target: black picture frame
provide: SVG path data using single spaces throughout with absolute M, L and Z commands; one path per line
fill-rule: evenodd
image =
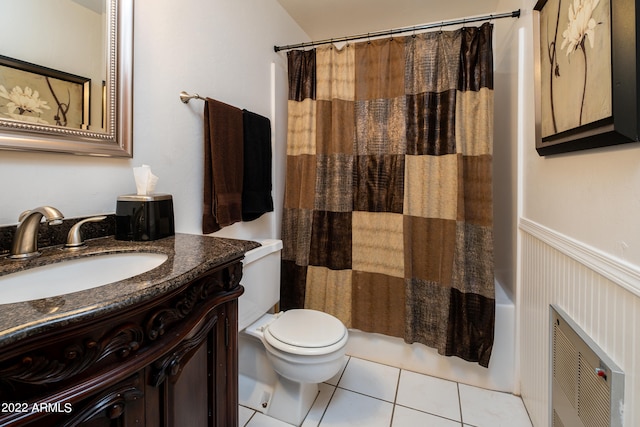
M 640 41 L 637 25 L 639 21 L 638 8 L 635 0 L 610 0 L 611 12 L 611 116 L 568 130 L 542 138 L 540 127 L 537 125 L 536 150 L 540 156 L 544 156 L 640 141 L 640 83 L 637 70 L 640 58 L 637 48 Z M 546 77 L 536 72 L 537 97 L 540 98 L 541 79 Z M 541 12 L 549 0 L 539 0 L 533 10 Z M 538 103 L 537 121 L 540 126 L 541 121 L 540 100 Z M 538 63 L 542 60 L 541 50 L 537 47 L 536 52 Z M 540 41 L 539 18 L 537 24 L 538 31 L 535 37 Z M 560 0 L 562 4 L 571 4 L 574 0 Z
M 37 114 L 25 115 L 25 120 L 34 125 L 42 124 L 83 130 L 89 129 L 91 85 L 91 79 L 24 61 L 0 55 L 0 84 L 7 79 L 15 83 L 17 79 L 20 83 L 11 87 L 5 87 L 6 92 L 11 92 L 14 86 L 18 86 L 22 89 L 29 87 L 39 91 L 39 98 L 46 99 L 48 107 L 46 111 L 50 118 L 45 123 L 31 122 L 30 119 L 37 118 Z M 2 110 L 3 118 L 21 121 L 20 117 L 3 117 L 9 115 Z M 10 100 L 2 98 L 0 104 L 0 108 L 4 107 Z M 73 93 L 73 104 L 71 98 L 71 93 Z

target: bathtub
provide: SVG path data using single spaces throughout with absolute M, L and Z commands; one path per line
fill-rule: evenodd
M 349 330 L 349 339 L 346 350 L 347 354 L 359 358 L 441 378 L 487 389 L 512 393 L 516 393 L 515 382 L 515 305 L 497 281 L 495 296 L 496 302 L 496 319 L 494 344 L 488 369 L 473 363 L 468 362 L 456 357 L 445 357 L 438 354 L 436 350 L 417 343 L 407 344 L 403 339 L 372 333 L 368 333 L 357 330 Z

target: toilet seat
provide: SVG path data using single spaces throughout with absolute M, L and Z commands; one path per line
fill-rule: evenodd
M 276 319 L 264 328 L 264 337 L 268 344 L 281 351 L 294 354 L 305 355 L 316 355 L 327 354 L 343 348 L 348 337 L 347 330 L 340 320 L 326 313 L 308 309 L 295 309 L 284 312 Z

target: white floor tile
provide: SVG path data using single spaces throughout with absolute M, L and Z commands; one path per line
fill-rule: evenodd
M 276 419 L 266 416 L 262 413 L 256 412 L 249 422 L 245 427 L 291 427 L 292 425 Z
M 319 426 L 321 420 L 332 397 L 335 390 L 335 387 L 328 384 L 322 383 L 319 386 L 319 393 L 311 409 L 303 422 L 302 427 L 315 427 Z
M 387 427 L 390 425 L 393 408 L 393 404 L 356 393 L 338 388 L 335 392 L 333 397 L 321 422 L 321 427 Z
M 319 385 L 320 393 L 301 427 L 413 427 L 418 426 L 443 427 L 533 427 L 522 401 L 518 396 L 465 385 L 351 357 L 346 357 L 343 371 L 325 383 Z M 291 425 L 264 415 L 249 408 L 239 406 L 239 426 L 244 427 L 291 427 Z
M 396 406 L 394 410 L 393 419 L 391 427 L 414 427 L 418 426 L 439 427 L 460 427 L 461 423 L 433 415 L 400 406 Z
M 396 403 L 411 408 L 426 412 L 460 422 L 461 421 L 460 408 L 457 383 L 404 370 L 401 372 Z
M 347 365 L 338 385 L 341 388 L 353 391 L 390 402 L 394 402 L 400 369 L 352 357 Z
M 462 409 L 463 422 L 478 427 L 531 427 L 532 425 L 521 398 L 511 394 L 482 389 L 481 388 L 460 384 L 460 397 Z
M 239 425 L 240 427 L 244 427 L 251 418 L 253 415 L 255 411 L 246 407 L 242 406 L 239 406 Z

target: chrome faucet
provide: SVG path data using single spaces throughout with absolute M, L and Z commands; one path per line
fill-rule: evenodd
M 48 206 L 43 206 L 22 213 L 19 217 L 20 222 L 17 227 L 13 240 L 9 258 L 14 259 L 28 259 L 39 255 L 37 246 L 38 234 L 38 227 L 43 217 L 52 225 L 56 225 L 61 223 L 64 217 L 62 213 L 55 208 Z

